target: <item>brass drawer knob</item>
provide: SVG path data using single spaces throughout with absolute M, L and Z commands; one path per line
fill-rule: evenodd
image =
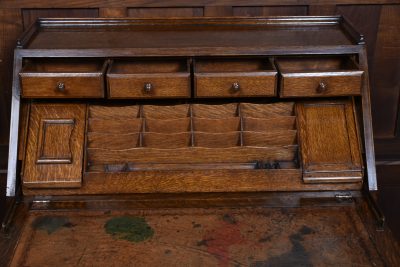
M 56 89 L 61 92 L 64 92 L 65 90 L 65 84 L 62 82 L 58 82 L 56 86 Z
M 144 91 L 145 93 L 149 93 L 153 90 L 153 86 L 152 83 L 148 83 L 150 82 L 144 84 Z
M 325 93 L 327 91 L 328 87 L 326 83 L 324 82 L 320 82 L 318 86 L 316 91 L 318 92 L 316 93 Z
M 238 82 L 234 82 L 232 85 L 232 91 L 235 92 L 239 92 L 240 90 L 240 84 Z

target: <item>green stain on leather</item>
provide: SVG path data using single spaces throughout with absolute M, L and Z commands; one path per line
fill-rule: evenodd
M 119 239 L 126 240 L 132 242 L 141 242 L 146 240 L 150 238 L 154 235 L 154 230 L 147 224 L 146 220 L 142 217 L 123 216 L 121 217 L 116 217 L 108 220 L 104 226 L 107 233 Z

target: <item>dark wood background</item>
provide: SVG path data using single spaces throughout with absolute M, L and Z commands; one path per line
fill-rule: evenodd
M 366 36 L 370 69 L 372 107 L 376 154 L 379 165 L 378 172 L 379 183 L 384 188 L 390 188 L 390 197 L 382 205 L 390 205 L 400 190 L 400 179 L 396 179 L 399 175 L 399 167 L 384 164 L 400 164 L 400 0 L 394 0 L 300 0 L 272 0 L 268 1 L 254 0 L 243 1 L 239 0 L 194 0 L 190 1 L 176 0 L 153 1 L 145 0 L 69 0 L 0 0 L 0 147 L 0 169 L 5 169 L 7 155 L 8 131 L 10 112 L 11 82 L 13 51 L 18 36 L 38 17 L 181 17 L 204 16 L 260 16 L 293 15 L 328 15 L 341 14 L 347 17 L 356 28 Z M 0 185 L 4 184 L 5 177 L 4 172 L 0 176 Z

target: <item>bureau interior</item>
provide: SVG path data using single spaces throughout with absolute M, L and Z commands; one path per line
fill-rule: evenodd
M 357 106 L 361 83 L 355 84 L 362 74 L 352 56 L 320 56 L 211 58 L 140 58 L 120 59 L 116 58 L 80 59 L 28 59 L 20 72 L 23 99 L 26 107 L 25 136 L 20 146 L 20 158 L 23 162 L 22 180 L 25 194 L 96 194 L 119 193 L 250 191 L 358 190 L 362 187 L 363 165 Z M 284 82 L 294 77 L 284 75 L 289 72 L 299 78 L 312 80 L 297 80 L 297 84 L 303 84 L 302 98 L 290 95 L 291 85 Z M 351 81 L 351 90 L 339 90 L 347 80 Z M 306 77 L 295 75 L 306 72 Z

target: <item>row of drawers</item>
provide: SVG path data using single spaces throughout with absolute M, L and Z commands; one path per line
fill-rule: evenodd
M 312 57 L 279 57 L 273 60 L 269 58 L 220 58 L 188 59 L 132 59 L 128 60 L 74 59 L 33 59 L 26 61 L 20 74 L 22 93 L 22 97 L 33 98 L 105 98 L 105 87 L 109 98 L 129 98 L 133 99 L 150 98 L 170 98 L 207 97 L 264 97 L 269 96 L 294 97 L 311 96 L 309 97 L 355 95 L 360 94 L 362 72 L 358 67 L 356 63 L 351 57 L 343 56 L 316 56 Z

